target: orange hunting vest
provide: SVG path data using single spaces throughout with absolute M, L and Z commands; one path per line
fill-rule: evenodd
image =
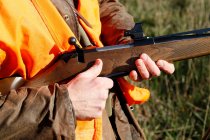
M 0 3 L 1 6 L 0 11 L 0 29 L 1 33 L 0 40 L 0 78 L 8 77 L 15 74 L 19 74 L 26 79 L 34 76 L 41 70 L 47 66 L 55 57 L 66 51 L 71 51 L 75 47 L 68 45 L 68 38 L 74 35 L 59 13 L 50 0 L 1 0 Z M 96 46 L 97 47 L 102 47 L 102 44 L 99 38 L 101 31 L 101 26 L 99 14 L 99 6 L 97 0 L 79 0 L 78 7 L 78 12 L 84 16 L 89 23 L 91 23 L 92 28 L 88 27 L 83 21 L 79 19 L 80 23 Z M 91 121 L 77 121 L 76 135 L 76 139 L 93 139 L 98 140 L 102 139 L 102 119 L 96 119 Z M 91 8 L 88 8 L 87 5 L 91 5 Z
M 0 78 L 3 78 L 11 76 L 15 74 L 19 74 L 26 79 L 30 78 L 37 74 L 40 70 L 44 69 L 55 57 L 67 51 L 71 51 L 74 47 L 68 44 L 68 38 L 74 35 L 59 13 L 50 0 L 1 0 L 0 3 L 0 29 L 1 33 L 0 38 Z M 99 14 L 99 9 L 98 0 L 78 0 L 78 12 L 91 24 L 92 28 L 88 27 L 80 18 L 79 21 L 82 26 L 87 33 L 91 40 L 98 48 L 103 46 L 99 38 L 101 31 L 101 26 Z M 90 121 L 77 121 L 76 135 L 76 139 L 91 139 L 98 140 L 102 139 L 102 119 L 97 119 Z M 126 93 L 132 91 L 133 87 L 129 89 L 125 89 Z M 91 9 L 90 7 L 86 5 L 91 5 Z M 123 80 L 122 84 L 126 82 Z

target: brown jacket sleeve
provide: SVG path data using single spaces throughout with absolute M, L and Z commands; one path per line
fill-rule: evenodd
M 101 38 L 105 46 L 106 45 L 111 45 L 118 44 L 124 40 L 125 39 L 129 39 L 124 37 L 124 30 L 126 30 L 130 29 L 134 27 L 134 22 L 133 17 L 129 14 L 128 13 L 123 5 L 117 0 L 99 0 L 100 10 L 100 14 L 102 26 L 102 31 Z
M 72 140 L 75 136 L 75 118 L 73 108 L 71 102 L 69 98 L 68 92 L 65 86 L 59 86 L 57 83 L 53 86 L 45 86 L 38 88 L 21 88 L 18 90 L 12 90 L 6 97 L 1 95 L 0 100 L 1 104 L 0 109 L 0 139 L 61 139 L 68 139 Z

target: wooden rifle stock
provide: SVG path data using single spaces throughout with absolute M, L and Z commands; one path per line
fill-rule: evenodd
M 132 37 L 134 39 L 134 43 L 127 44 L 123 45 L 107 46 L 107 47 L 76 51 L 63 54 L 63 56 L 49 68 L 26 82 L 24 86 L 35 86 L 48 85 L 56 82 L 60 82 L 64 80 L 72 78 L 81 72 L 86 70 L 91 67 L 97 58 L 102 59 L 103 63 L 103 68 L 100 76 L 113 77 L 123 76 L 128 74 L 131 70 L 136 69 L 135 61 L 139 56 L 140 54 L 145 53 L 149 55 L 154 61 L 161 59 L 166 60 L 172 62 L 206 55 L 210 54 L 210 34 L 207 33 L 210 29 L 202 29 L 188 32 L 175 34 L 164 36 L 148 38 L 149 37 L 140 37 L 136 38 L 136 36 Z M 78 62 L 82 60 L 84 62 Z

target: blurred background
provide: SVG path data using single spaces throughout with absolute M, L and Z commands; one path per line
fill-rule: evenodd
M 210 128 L 210 55 L 185 61 L 175 62 L 176 70 L 173 75 L 167 75 L 163 73 L 160 77 L 140 83 L 139 87 L 145 87 L 150 89 L 151 93 L 151 97 L 149 101 L 142 105 L 134 105 L 134 112 L 139 122 L 145 133 L 148 140 L 200 140 Z M 146 36 L 155 36 L 186 31 L 197 29 L 210 27 L 210 0 L 120 0 L 126 7 L 130 14 L 134 16 L 136 22 L 143 22 L 143 29 Z

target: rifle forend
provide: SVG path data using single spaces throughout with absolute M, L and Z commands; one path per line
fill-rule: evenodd
M 98 48 L 82 50 L 77 47 L 75 51 L 63 54 L 52 66 L 40 74 L 39 74 L 30 80 L 26 82 L 25 86 L 35 86 L 48 85 L 56 82 L 60 82 L 67 79 L 72 78 L 79 73 L 91 67 L 94 62 L 98 58 L 102 59 L 103 63 L 103 69 L 100 76 L 113 77 L 123 76 L 128 74 L 131 70 L 136 69 L 135 65 L 135 61 L 141 53 L 147 53 L 155 62 L 159 59 L 170 61 L 170 62 L 193 58 L 210 54 L 210 28 L 203 29 L 180 33 L 163 36 L 155 37 L 144 37 L 142 29 L 141 24 L 137 24 L 132 30 L 124 32 L 126 36 L 131 36 L 135 42 L 128 44 L 121 45 L 107 46 L 102 48 Z

